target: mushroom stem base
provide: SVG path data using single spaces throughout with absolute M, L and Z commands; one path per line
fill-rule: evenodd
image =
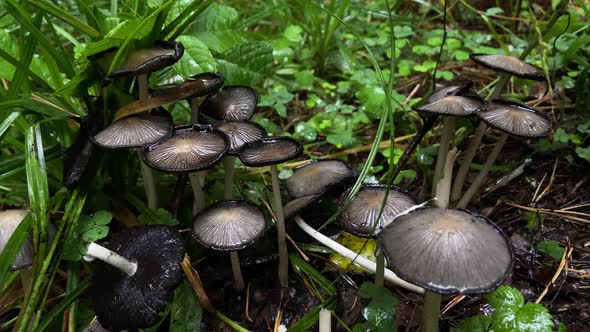
M 88 245 L 86 257 L 85 255 L 84 258 L 85 260 L 90 261 L 95 258 L 100 260 L 117 268 L 125 273 L 130 276 L 133 276 L 137 270 L 137 263 L 130 261 L 124 257 L 104 247 L 93 242 Z
M 427 291 L 424 295 L 424 307 L 422 315 L 423 327 L 423 332 L 439 332 L 438 325 L 440 308 L 441 300 L 441 295 Z
M 330 310 L 324 308 L 320 310 L 319 317 L 319 332 L 331 332 L 331 314 Z

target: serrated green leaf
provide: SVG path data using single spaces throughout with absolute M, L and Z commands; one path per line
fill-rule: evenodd
M 201 13 L 194 24 L 196 35 L 200 40 L 212 50 L 217 53 L 223 53 L 238 45 L 242 41 L 242 37 L 236 29 L 239 22 L 238 12 L 233 8 L 219 4 L 214 3 Z
M 520 292 L 516 289 L 505 285 L 502 285 L 494 291 L 486 295 L 485 297 L 489 304 L 496 308 L 514 308 L 516 309 L 522 307 L 524 304 L 524 298 Z
M 170 327 L 170 331 L 189 332 L 199 331 L 202 317 L 202 308 L 196 296 L 194 291 L 190 285 L 186 280 L 183 280 L 174 293 L 174 297 L 171 306 Z
M 223 74 L 227 85 L 255 85 L 260 83 L 270 75 L 273 60 L 272 51 L 272 47 L 267 42 L 245 42 L 229 50 L 218 57 L 217 63 L 218 71 Z
M 212 72 L 216 71 L 216 66 L 215 61 L 208 47 L 199 39 L 191 36 L 183 35 L 177 38 L 177 41 L 181 42 L 184 46 L 185 52 L 183 56 L 174 66 L 176 72 L 185 78 L 205 72 Z
M 361 297 L 371 299 L 370 303 L 362 309 L 362 314 L 371 326 L 372 324 L 373 331 L 384 332 L 388 332 L 397 331 L 397 326 L 395 318 L 395 308 L 399 301 L 385 288 L 375 286 L 373 283 L 365 282 L 361 286 L 358 292 Z
M 452 328 L 450 332 L 486 332 L 490 330 L 492 323 L 492 318 L 488 316 L 480 315 L 475 315 L 477 316 L 470 317 L 463 320 L 459 328 Z
M 497 308 L 492 317 L 494 330 L 498 332 L 512 332 L 516 331 L 523 332 L 549 332 L 553 331 L 554 324 L 551 316 L 548 311 L 543 305 L 534 303 L 527 303 L 522 308 L 515 310 L 503 307 Z

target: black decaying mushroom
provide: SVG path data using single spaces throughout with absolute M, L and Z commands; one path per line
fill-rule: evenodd
M 179 233 L 173 228 L 161 225 L 155 225 L 132 228 L 113 235 L 106 248 L 91 243 L 88 250 L 88 255 L 103 260 L 95 263 L 92 293 L 94 308 L 100 324 L 104 327 L 114 331 L 127 330 L 150 327 L 161 319 L 160 313 L 171 299 L 174 290 L 180 282 L 182 277 L 182 270 L 180 264 L 184 256 L 184 241 Z M 117 267 L 111 265 L 115 259 L 119 262 Z
M 197 214 L 193 220 L 193 228 L 192 233 L 195 240 L 204 247 L 215 250 L 222 251 L 229 251 L 232 265 L 232 269 L 234 276 L 234 285 L 236 289 L 243 290 L 245 285 L 241 271 L 237 250 L 241 250 L 250 245 L 263 235 L 266 228 L 266 218 L 260 207 L 242 200 L 225 200 L 216 203 Z
M 286 180 L 286 187 L 291 197 L 298 197 L 319 194 L 335 185 L 339 190 L 344 187 L 339 184 L 348 184 L 356 178 L 357 174 L 355 170 L 346 163 L 342 161 L 334 159 L 326 159 L 324 160 L 318 160 L 309 162 L 294 169 L 293 175 Z
M 276 165 L 295 158 L 301 155 L 303 151 L 303 145 L 298 141 L 289 137 L 280 137 L 276 138 L 267 138 L 252 142 L 247 143 L 239 150 L 239 158 L 244 165 L 252 167 L 270 166 L 276 220 L 279 254 L 279 280 L 282 287 L 287 287 L 288 283 L 288 257 L 283 207 L 280 189 L 277 166 Z
M 484 217 L 462 210 L 434 208 L 421 208 L 399 216 L 378 235 L 380 244 L 386 255 L 391 269 L 404 280 L 421 286 L 430 292 L 425 293 L 425 331 L 430 332 L 437 331 L 440 302 L 440 294 L 461 294 L 484 293 L 491 291 L 500 285 L 511 271 L 513 263 L 512 250 L 509 241 L 499 227 Z

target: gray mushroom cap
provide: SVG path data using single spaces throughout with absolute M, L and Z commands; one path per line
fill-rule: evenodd
M 331 186 L 354 179 L 357 174 L 348 164 L 342 161 L 333 159 L 323 160 L 312 161 L 296 168 L 293 175 L 286 180 L 286 187 L 291 197 L 296 197 L 307 196 L 321 193 Z
M 549 135 L 551 130 L 551 124 L 547 116 L 540 111 L 532 107 L 523 104 L 502 99 L 494 99 L 483 109 L 476 114 L 489 125 L 513 135 L 525 137 L 545 137 Z
M 127 76 L 134 76 L 153 72 L 171 65 L 175 63 L 181 58 L 184 53 L 184 46 L 179 42 L 164 42 L 160 41 L 155 43 L 155 46 L 151 48 L 139 49 L 131 51 L 127 56 L 123 64 L 109 75 L 109 79 L 116 79 Z M 110 66 L 110 62 L 102 60 L 105 62 Z
M 207 97 L 199 107 L 199 112 L 217 121 L 226 120 L 249 120 L 252 116 L 255 110 L 257 102 L 257 97 L 256 92 L 252 88 L 245 86 L 226 86 L 215 94 Z
M 30 211 L 14 209 L 9 210 L 0 211 L 0 254 L 4 249 L 8 241 L 18 226 L 24 219 Z M 29 266 L 33 263 L 33 247 L 31 241 L 27 238 L 22 245 L 21 249 L 17 255 L 11 269 L 16 270 Z
M 266 130 L 261 126 L 252 122 L 246 121 L 222 121 L 215 124 L 215 128 L 222 132 L 228 137 L 229 145 L 228 154 L 236 155 L 241 147 L 248 142 L 259 140 L 266 136 Z
M 243 164 L 249 167 L 259 167 L 279 164 L 289 160 L 295 159 L 301 155 L 303 151 L 303 147 L 300 142 L 290 137 L 274 137 L 270 138 L 265 138 L 244 144 L 238 153 L 240 159 Z
M 522 78 L 541 81 L 546 79 L 543 69 L 529 64 L 513 56 L 486 54 L 471 54 L 470 58 L 477 63 L 497 71 L 507 73 Z
M 489 292 L 499 286 L 511 271 L 513 264 L 512 250 L 508 240 L 499 227 L 484 217 L 460 210 L 433 208 L 423 208 L 399 216 L 378 235 L 380 245 L 388 260 L 390 268 L 402 279 L 421 286 L 430 291 L 441 294 L 461 293 L 465 294 Z
M 258 206 L 242 200 L 225 200 L 216 203 L 195 216 L 193 220 L 193 238 L 204 247 L 220 251 L 231 251 L 243 249 L 254 242 L 263 235 L 266 228 L 266 217 L 262 211 Z
M 204 127 L 202 128 L 191 125 L 176 127 L 172 136 L 168 139 L 159 143 L 144 147 L 141 152 L 142 160 L 150 167 L 160 171 L 173 173 L 192 172 L 209 168 L 222 159 L 228 148 L 228 141 L 225 135 L 214 129 Z
M 377 226 L 375 226 L 387 189 L 385 185 L 364 185 L 359 191 L 352 201 L 338 218 L 338 224 L 350 233 L 363 237 L 368 237 L 374 234 L 373 230 L 378 230 L 379 227 L 390 222 L 399 214 L 417 204 L 410 195 L 395 187 L 390 188 L 384 207 Z M 350 193 L 350 188 L 340 196 L 339 204 L 343 204 Z
M 483 105 L 483 101 L 475 96 L 469 95 L 459 96 L 451 95 L 439 99 L 431 103 L 420 106 L 415 108 L 415 111 L 433 113 L 443 115 L 464 116 L 468 116 L 479 110 Z
M 90 136 L 90 140 L 96 145 L 102 148 L 108 149 L 131 148 L 157 143 L 167 138 L 171 135 L 173 123 L 171 115 L 167 111 L 161 110 L 155 110 L 150 112 L 146 112 L 125 117 L 114 122 L 94 136 Z
M 427 101 L 428 103 L 432 103 L 449 95 L 453 95 L 453 92 L 460 88 L 462 86 L 456 85 L 452 85 L 454 86 L 447 86 L 435 91 L 428 97 Z

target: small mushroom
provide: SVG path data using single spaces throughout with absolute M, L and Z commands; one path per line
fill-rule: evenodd
M 486 67 L 493 69 L 494 71 L 501 72 L 526 79 L 541 81 L 545 80 L 546 78 L 545 74 L 542 68 L 537 67 L 527 63 L 515 57 L 506 55 L 483 54 L 478 53 L 470 55 L 470 58 L 477 63 Z
M 128 229 L 113 235 L 106 248 L 95 244 L 91 243 L 88 249 L 88 254 L 101 260 L 94 267 L 94 273 L 92 293 L 94 308 L 99 321 L 103 327 L 113 331 L 130 330 L 150 327 L 161 319 L 160 313 L 171 299 L 174 290 L 180 282 L 182 277 L 182 270 L 180 264 L 184 256 L 184 241 L 179 232 L 169 226 L 159 225 L 152 225 Z
M 312 161 L 295 168 L 293 175 L 286 180 L 286 187 L 291 197 L 299 197 L 318 194 L 334 186 L 338 187 L 335 191 L 342 189 L 341 184 L 347 185 L 356 178 L 357 174 L 355 170 L 349 165 L 341 160 L 330 159 Z
M 245 248 L 253 243 L 262 236 L 266 228 L 266 218 L 260 207 L 242 200 L 225 200 L 216 203 L 197 214 L 193 220 L 193 228 L 192 233 L 195 240 L 204 247 L 215 250 L 222 251 L 230 251 L 230 254 L 235 284 L 236 289 L 243 290 L 245 286 L 240 267 L 237 251 Z
M 215 94 L 207 97 L 199 107 L 199 113 L 213 119 L 214 121 L 231 120 L 249 120 L 253 114 L 257 104 L 257 96 L 253 88 L 245 86 L 226 86 Z
M 177 62 L 181 58 L 184 53 L 184 46 L 179 42 L 167 42 L 157 41 L 154 48 L 139 49 L 131 51 L 124 62 L 120 67 L 109 74 L 108 78 L 112 80 L 130 76 L 136 76 L 144 74 L 148 74 L 171 65 Z
M 482 168 L 470 186 L 457 204 L 457 208 L 465 208 L 481 185 L 489 172 L 500 152 L 510 134 L 523 137 L 536 138 L 549 136 L 551 129 L 551 124 L 549 118 L 540 111 L 536 109 L 523 104 L 502 99 L 493 99 L 478 115 L 485 123 L 502 131 L 502 133 L 489 154 Z
M 15 209 L 10 210 L 0 211 L 0 253 L 2 252 L 15 230 L 28 214 L 30 211 Z M 18 270 L 32 265 L 34 256 L 33 247 L 31 240 L 27 238 L 22 245 L 20 250 L 11 266 L 11 270 Z
M 295 158 L 302 154 L 303 150 L 302 144 L 298 141 L 289 137 L 280 137 L 276 138 L 267 138 L 252 142 L 247 143 L 239 150 L 239 158 L 244 165 L 252 167 L 258 167 L 270 165 L 276 222 L 279 253 L 279 280 L 282 287 L 287 287 L 288 283 L 288 257 L 284 217 L 284 213 L 280 189 L 277 166 L 276 165 Z
M 390 268 L 404 280 L 424 287 L 427 291 L 425 295 L 424 330 L 428 332 L 438 331 L 438 321 L 440 305 L 440 294 L 462 294 L 485 293 L 491 291 L 500 285 L 511 272 L 513 264 L 512 250 L 509 241 L 499 227 L 484 217 L 462 210 L 434 208 L 421 208 L 399 216 L 378 234 L 379 242 L 388 260 Z

